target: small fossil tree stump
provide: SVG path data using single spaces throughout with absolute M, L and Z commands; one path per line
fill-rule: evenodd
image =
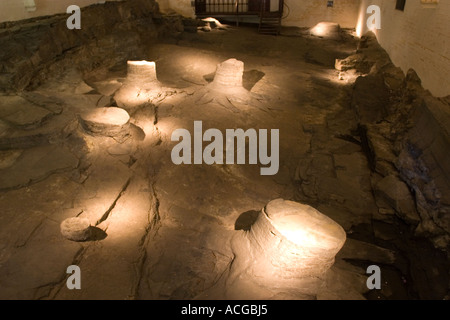
M 215 87 L 234 88 L 238 87 L 242 87 L 243 82 L 244 62 L 234 59 L 230 59 L 223 62 L 218 65 L 213 83 Z
M 69 218 L 63 221 L 60 226 L 61 234 L 66 238 L 73 241 L 83 241 L 88 240 L 91 234 L 91 229 L 90 222 L 87 218 L 75 217 L 73 218 Z
M 331 39 L 339 39 L 341 38 L 340 31 L 340 26 L 338 23 L 328 22 L 320 22 L 310 29 L 310 35 Z
M 128 113 L 124 110 L 120 108 L 112 107 L 107 107 L 103 108 L 97 108 L 89 111 L 79 116 L 79 121 L 82 126 L 84 130 L 91 134 L 95 135 L 115 137 L 128 134 L 130 127 L 129 123 L 130 117 Z

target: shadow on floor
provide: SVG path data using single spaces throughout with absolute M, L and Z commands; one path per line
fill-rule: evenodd
M 260 211 L 251 210 L 241 214 L 238 218 L 235 223 L 235 230 L 240 230 L 249 231 L 251 227 L 254 223 L 259 215 Z

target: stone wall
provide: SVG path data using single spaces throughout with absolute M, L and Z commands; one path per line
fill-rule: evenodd
M 427 95 L 422 99 L 416 101 L 412 109 L 411 126 L 407 133 L 396 165 L 400 172 L 402 177 L 412 189 L 416 198 L 416 205 L 422 220 L 418 232 L 434 236 L 436 243 L 444 247 L 450 240 L 450 152 L 450 120 L 449 103 Z
M 351 65 L 365 75 L 356 79 L 352 99 L 352 104 L 358 116 L 361 141 L 366 153 L 373 173 L 372 184 L 380 212 L 376 220 L 388 220 L 394 214 L 415 230 L 416 235 L 430 238 L 436 247 L 446 250 L 450 244 L 450 159 L 448 151 L 450 147 L 450 98 L 437 98 L 423 88 L 420 79 L 414 70 L 410 69 L 405 76 L 399 67 L 394 66 L 386 53 L 378 44 L 373 34 L 370 33 L 363 37 L 357 53 L 336 65 L 343 70 L 342 65 Z M 372 66 L 367 74 L 360 67 L 368 65 Z
M 433 95 L 440 97 L 450 95 L 450 88 L 448 78 L 450 71 L 450 1 L 442 1 L 434 5 L 423 5 L 420 0 L 406 2 L 404 11 L 395 10 L 395 1 L 389 0 L 362 0 L 360 10 L 357 31 L 360 35 L 367 31 L 366 21 L 369 15 L 365 13 L 369 5 L 378 5 L 381 9 L 381 29 L 375 32 L 378 40 L 381 45 L 389 54 L 394 64 L 400 67 L 405 74 L 410 68 L 414 69 L 421 79 L 424 88 L 430 90 Z
M 14 22 L 6 22 L 0 24 L 0 92 L 11 92 L 20 91 L 30 86 L 36 86 L 47 77 L 49 72 L 60 73 L 64 67 L 76 65 L 83 74 L 101 66 L 111 66 L 129 59 L 145 59 L 145 48 L 155 42 L 158 36 L 167 36 L 167 33 L 183 31 L 180 17 L 165 17 L 160 15 L 157 2 L 153 0 L 129 0 L 124 2 L 108 2 L 103 5 L 93 5 L 82 9 L 82 30 L 69 30 L 66 25 L 67 14 L 63 14 Z M 169 18 L 177 20 L 169 22 Z

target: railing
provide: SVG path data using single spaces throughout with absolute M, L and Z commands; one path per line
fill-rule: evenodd
M 273 9 L 278 5 L 279 9 L 279 12 L 283 13 L 284 0 L 279 0 L 279 2 L 271 5 L 271 1 L 277 1 L 275 0 L 195 0 L 195 10 L 197 16 L 218 15 L 260 15 L 262 10 L 268 12 L 272 11 L 277 11 Z

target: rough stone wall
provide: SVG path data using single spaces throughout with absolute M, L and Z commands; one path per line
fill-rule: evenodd
M 339 23 L 342 28 L 354 28 L 356 24 L 358 15 L 359 0 L 344 0 L 334 1 L 333 7 L 327 7 L 327 1 L 285 0 L 286 7 L 285 10 L 285 17 L 289 12 L 289 14 L 283 21 L 283 25 L 288 26 L 307 27 L 311 27 L 320 22 L 325 22 L 323 21 Z
M 2 0 L 0 3 L 0 22 L 22 20 L 42 16 L 52 15 L 60 13 L 65 13 L 68 6 L 73 5 L 78 5 L 79 7 L 83 7 L 98 3 L 106 2 L 99 0 L 35 0 L 36 7 L 36 11 L 27 11 L 24 5 L 24 0 Z M 123 1 L 121 0 L 106 0 L 109 1 Z
M 351 103 L 358 115 L 360 136 L 373 173 L 372 184 L 380 211 L 379 220 L 390 220 L 389 216 L 394 214 L 406 223 L 414 228 L 416 235 L 430 238 L 435 246 L 445 250 L 450 244 L 450 159 L 447 151 L 450 150 L 450 99 L 435 98 L 429 91 L 423 89 L 420 78 L 411 68 L 405 77 L 400 68 L 394 66 L 385 51 L 379 47 L 373 34 L 368 34 L 362 40 L 357 54 L 339 62 L 338 67 L 343 70 L 351 65 L 364 74 L 367 65 L 372 65 L 369 72 L 356 80 Z
M 378 5 L 381 9 L 381 29 L 375 32 L 378 40 L 381 45 L 389 54 L 394 64 L 398 66 L 406 73 L 410 68 L 414 69 L 421 79 L 423 87 L 431 92 L 434 96 L 442 97 L 450 94 L 450 88 L 448 78 L 450 71 L 450 1 L 441 1 L 435 5 L 423 5 L 420 0 L 406 2 L 404 11 L 395 10 L 395 1 L 389 0 L 363 0 L 361 4 L 357 32 L 363 35 L 367 30 L 366 22 L 369 15 L 364 13 L 369 5 Z
M 403 178 L 412 189 L 416 198 L 417 209 L 423 221 L 417 230 L 421 233 L 432 235 L 437 245 L 444 247 L 450 240 L 450 153 L 450 120 L 449 103 L 429 96 L 415 102 L 412 110 L 411 127 L 406 134 L 398 160 L 396 164 Z
M 81 30 L 69 30 L 66 25 L 67 14 L 56 15 L 48 17 L 31 19 L 17 22 L 8 22 L 0 24 L 0 92 L 13 92 L 22 90 L 30 86 L 36 86 L 52 72 L 57 73 L 66 67 L 75 65 L 83 73 L 89 72 L 101 66 L 111 66 L 128 59 L 145 59 L 145 49 L 160 35 L 166 35 L 172 31 L 182 31 L 181 18 L 176 21 L 170 21 L 159 14 L 158 5 L 154 0 L 129 0 L 124 2 L 108 2 L 102 6 L 95 5 L 83 8 L 81 14 Z

